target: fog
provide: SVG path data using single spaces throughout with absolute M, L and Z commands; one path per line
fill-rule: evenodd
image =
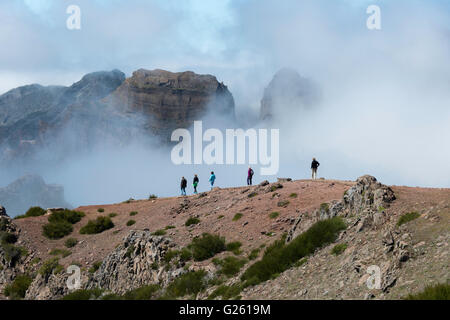
M 434 187 L 450 187 L 450 107 L 450 5 L 444 1 L 304 1 L 237 0 L 216 2 L 188 1 L 182 4 L 178 1 L 78 1 L 85 19 L 80 33 L 66 31 L 57 24 L 65 24 L 65 2 L 49 2 L 50 6 L 31 9 L 22 1 L 2 3 L 0 14 L 8 23 L 8 35 L 1 33 L 0 40 L 10 50 L 0 52 L 0 92 L 31 82 L 47 84 L 70 84 L 88 72 L 118 68 L 130 75 L 133 70 L 160 68 L 175 71 L 191 70 L 195 72 L 212 74 L 227 85 L 235 98 L 237 122 L 231 123 L 210 113 L 203 119 L 207 126 L 221 128 L 246 128 L 267 126 L 258 120 L 260 104 L 264 90 L 276 72 L 283 67 L 293 68 L 320 87 L 321 99 L 309 110 L 293 107 L 270 126 L 280 129 L 280 169 L 277 175 L 265 177 L 256 175 L 255 183 L 265 179 L 273 181 L 278 177 L 309 178 L 311 157 L 316 157 L 320 163 L 318 177 L 353 180 L 367 172 L 387 184 Z M 207 182 L 210 170 L 215 170 L 219 187 L 245 185 L 247 165 L 175 166 L 170 159 L 171 146 L 163 148 L 155 147 L 152 138 L 136 134 L 130 143 L 123 147 L 98 141 L 90 149 L 72 156 L 66 161 L 46 165 L 45 157 L 37 164 L 26 167 L 1 169 L 2 186 L 26 172 L 40 173 L 48 183 L 64 184 L 67 200 L 74 205 L 117 202 L 131 198 L 146 198 L 150 194 L 161 196 L 178 196 L 181 175 L 186 177 L 190 188 L 194 172 L 200 175 L 200 192 L 210 189 Z M 378 4 L 381 9 L 381 30 L 368 30 L 366 26 L 368 4 Z M 77 132 L 66 133 L 77 139 Z M 41 154 L 53 154 L 51 148 Z

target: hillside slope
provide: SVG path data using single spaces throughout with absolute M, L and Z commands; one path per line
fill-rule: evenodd
M 12 221 L 18 230 L 18 245 L 26 248 L 29 253 L 16 266 L 0 268 L 0 290 L 19 274 L 25 272 L 36 276 L 27 293 L 27 299 L 56 299 L 69 292 L 64 283 L 68 275 L 64 273 L 41 277 L 37 273 L 43 262 L 53 257 L 50 253 L 53 249 L 62 249 L 67 238 L 74 237 L 80 242 L 70 250 L 70 255 L 59 258 L 59 263 L 65 268 L 72 264 L 81 265 L 83 288 L 93 288 L 114 272 L 117 279 L 102 286 L 112 293 L 123 293 L 124 288 L 133 289 L 145 284 L 156 283 L 165 285 L 188 269 L 192 270 L 205 269 L 213 278 L 220 268 L 209 259 L 202 261 L 193 261 L 178 269 L 173 262 L 164 268 L 162 261 L 169 248 L 183 248 L 203 233 L 219 234 L 229 242 L 238 241 L 243 244 L 237 258 L 247 257 L 251 252 L 268 246 L 285 233 L 293 237 L 303 232 L 317 221 L 340 215 L 347 224 L 347 229 L 340 234 L 336 242 L 317 250 L 303 265 L 291 268 L 274 279 L 244 289 L 241 293 L 242 299 L 361 299 L 365 298 L 396 299 L 421 289 L 428 284 L 449 281 L 449 249 L 450 189 L 435 189 L 383 186 L 365 176 L 356 182 L 347 181 L 317 180 L 284 181 L 265 185 L 224 189 L 216 188 L 210 192 L 190 196 L 143 200 L 132 200 L 116 204 L 81 207 L 76 209 L 87 214 L 74 227 L 72 234 L 59 240 L 49 240 L 42 235 L 42 226 L 47 223 L 48 216 L 33 217 Z M 99 234 L 83 235 L 78 232 L 90 219 L 116 213 L 112 220 L 116 226 Z M 367 268 L 372 265 L 380 266 L 383 288 L 370 290 L 366 287 Z M 395 225 L 402 214 L 417 211 L 420 217 L 399 227 Z M 138 243 L 145 247 L 146 253 L 136 251 L 130 256 L 126 249 L 129 242 Z M 240 273 L 224 280 L 226 284 L 237 283 L 242 272 L 255 261 L 247 261 Z M 348 248 L 341 254 L 336 256 L 329 252 L 338 243 L 346 243 Z M 92 274 L 87 271 L 97 262 L 104 261 L 99 270 Z M 211 286 L 197 297 L 206 298 L 218 286 Z M 166 229 L 165 237 L 150 236 L 150 232 Z M 190 217 L 197 217 L 201 222 L 188 226 L 184 224 Z M 215 258 L 231 256 L 231 252 L 221 252 Z M 135 225 L 127 226 L 127 221 L 135 219 Z M 236 213 L 241 213 L 240 218 L 236 219 Z M 117 277 L 124 273 L 129 276 Z M 130 212 L 138 213 L 130 216 Z

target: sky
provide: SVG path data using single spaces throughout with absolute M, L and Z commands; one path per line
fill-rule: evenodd
M 353 179 L 365 173 L 371 173 L 384 183 L 441 187 L 450 187 L 450 129 L 450 2 L 445 0 L 340 0 L 184 0 L 2 0 L 0 4 L 0 94 L 18 86 L 32 83 L 69 85 L 77 81 L 85 74 L 93 71 L 119 69 L 129 76 L 139 68 L 153 69 L 160 68 L 175 72 L 188 70 L 214 75 L 228 86 L 234 97 L 238 114 L 258 114 L 264 89 L 279 68 L 291 67 L 320 86 L 323 93 L 322 104 L 309 114 L 287 114 L 281 129 L 282 147 L 281 162 L 285 159 L 278 175 L 305 179 L 310 172 L 298 170 L 298 166 L 308 168 L 312 154 L 322 160 L 321 175 L 343 179 Z M 373 3 L 381 8 L 381 30 L 368 30 L 366 8 Z M 78 5 L 81 10 L 81 30 L 67 30 L 68 5 Z

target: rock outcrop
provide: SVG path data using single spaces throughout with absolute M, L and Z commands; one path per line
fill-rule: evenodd
M 141 69 L 134 72 L 106 101 L 117 104 L 120 108 L 124 108 L 124 112 L 137 112 L 146 115 L 146 127 L 151 133 L 156 134 L 164 140 L 169 141 L 171 132 L 178 128 L 187 128 L 191 126 L 194 120 L 200 120 L 209 110 L 217 117 L 234 117 L 234 100 L 231 94 L 223 83 L 219 83 L 213 75 L 200 75 L 189 71 L 185 72 L 175 73 L 162 70 L 147 70 Z
M 100 288 L 116 294 L 122 294 L 126 292 L 140 287 L 144 285 L 155 284 L 165 285 L 173 279 L 183 273 L 183 268 L 178 268 L 172 262 L 169 266 L 164 263 L 164 258 L 168 250 L 175 245 L 170 238 L 159 236 L 154 236 L 148 231 L 135 231 L 130 232 L 121 245 L 116 248 L 113 252 L 106 257 L 88 284 L 87 288 Z
M 47 185 L 43 179 L 43 178 L 37 175 L 26 175 L 9 184 L 8 187 L 0 188 L 0 203 L 6 207 L 10 215 L 13 216 L 25 213 L 31 206 L 39 206 L 44 208 L 61 207 L 67 208 L 71 206 L 64 200 L 64 188 L 59 185 Z
M 289 116 L 308 109 L 318 100 L 318 90 L 313 83 L 309 80 L 300 76 L 298 72 L 292 69 L 284 68 L 277 72 L 269 84 L 264 91 L 264 95 L 261 101 L 260 118 L 262 120 L 271 120 L 276 121 L 280 119 L 289 119 Z

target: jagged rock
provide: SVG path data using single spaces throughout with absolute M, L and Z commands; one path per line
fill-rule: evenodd
M 277 178 L 277 181 L 281 183 L 284 182 L 289 182 L 293 180 L 290 178 Z
M 46 184 L 42 177 L 38 175 L 26 175 L 9 184 L 8 187 L 0 188 L 0 202 L 8 208 L 9 214 L 13 216 L 25 213 L 31 206 L 39 206 L 45 208 L 60 206 L 66 208 L 71 206 L 64 200 L 64 188 L 59 185 Z
M 183 268 L 179 268 L 172 262 L 167 269 L 164 263 L 164 258 L 166 253 L 173 245 L 172 240 L 166 237 L 154 236 L 148 231 L 141 231 L 133 230 L 115 250 L 105 258 L 100 267 L 96 272 L 87 287 L 92 288 L 98 287 L 117 294 L 122 294 L 130 290 L 138 288 L 144 285 L 155 284 L 165 285 L 173 279 L 183 273 Z
M 5 216 L 5 217 L 9 217 L 6 212 L 6 209 L 2 206 L 0 206 L 0 217 Z
M 267 180 L 262 181 L 260 184 L 259 182 L 259 186 L 263 187 L 267 185 L 269 185 L 269 181 Z

